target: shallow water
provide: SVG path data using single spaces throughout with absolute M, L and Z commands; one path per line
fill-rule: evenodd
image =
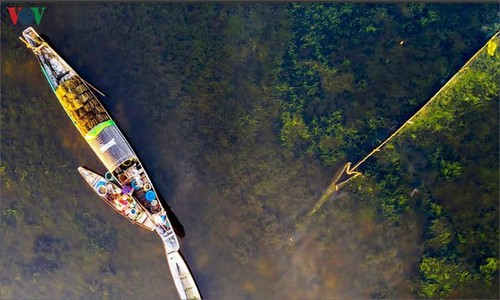
M 248 6 L 229 5 L 227 12 L 216 5 L 197 5 L 185 14 L 175 13 L 186 5 L 161 5 L 47 4 L 45 15 L 36 30 L 47 36 L 58 51 L 79 74 L 110 97 L 100 99 L 129 140 L 159 191 L 182 224 L 186 234 L 180 241 L 182 251 L 206 299 L 240 299 L 405 298 L 412 297 L 409 281 L 422 252 L 422 219 L 411 214 L 412 224 L 386 230 L 377 223 L 376 212 L 369 206 L 351 201 L 353 196 L 347 191 L 325 206 L 318 215 L 297 230 L 294 217 L 308 211 L 329 182 L 333 168 L 325 167 L 310 159 L 297 158 L 279 145 L 275 130 L 274 97 L 265 92 L 269 68 L 255 67 L 255 61 L 273 66 L 272 62 L 258 60 L 260 50 L 271 57 L 284 53 L 285 43 L 275 45 L 274 54 L 256 42 L 271 28 L 287 31 L 286 22 L 275 25 L 268 15 L 285 9 L 284 5 L 271 8 L 262 5 Z M 2 245 L 0 255 L 1 297 L 7 299 L 173 299 L 177 297 L 159 237 L 126 221 L 93 194 L 76 170 L 81 164 L 103 174 L 105 169 L 65 114 L 37 65 L 35 58 L 16 38 L 24 28 L 2 16 L 2 166 L 7 169 L 2 174 Z M 207 63 L 202 43 L 222 48 L 224 41 L 190 40 L 201 28 L 195 27 L 199 16 L 209 24 L 208 34 L 217 30 L 230 13 L 245 15 L 247 23 L 231 25 L 245 34 L 223 48 L 237 58 L 224 65 L 224 57 Z M 214 65 L 207 77 L 216 78 L 208 87 L 197 86 L 198 72 L 206 72 L 205 63 Z M 230 128 L 246 115 L 263 128 L 253 130 L 251 125 Z M 232 89 L 217 86 L 217 78 L 230 79 Z M 170 73 L 167 64 L 177 64 L 178 73 Z M 220 100 L 225 106 L 214 105 L 218 94 L 228 97 Z M 200 61 L 183 68 L 187 58 Z M 226 34 L 238 36 L 238 30 Z M 164 9 L 165 18 L 157 9 Z

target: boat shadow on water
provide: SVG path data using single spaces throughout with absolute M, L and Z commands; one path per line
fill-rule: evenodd
M 171 207 L 166 201 L 159 189 L 155 190 L 157 198 L 162 206 L 165 210 L 168 218 L 169 219 L 173 229 L 176 234 L 179 238 L 184 238 L 185 236 L 185 232 L 184 227 L 178 218 L 173 211 Z M 145 169 L 148 169 L 146 162 L 142 161 L 141 163 Z M 129 140 L 127 134 L 122 132 L 122 133 L 125 138 L 125 139 Z M 155 182 L 154 181 L 150 179 L 150 180 L 154 186 L 157 186 Z M 134 145 L 130 145 L 134 150 L 135 151 Z
M 180 221 L 172 210 L 170 206 L 171 205 L 168 205 L 159 191 L 157 191 L 157 196 L 160 201 L 161 205 L 164 207 L 167 214 L 167 216 L 171 223 L 173 229 L 176 234 L 179 238 L 184 238 L 185 234 L 184 226 L 182 225 Z

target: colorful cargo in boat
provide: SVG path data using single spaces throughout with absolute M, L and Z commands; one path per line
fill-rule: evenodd
M 119 213 L 134 223 L 150 230 L 156 230 L 164 243 L 168 263 L 176 288 L 181 299 L 201 299 L 201 295 L 189 270 L 179 253 L 179 242 L 165 210 L 161 204 L 153 184 L 134 151 L 114 121 L 92 91 L 93 87 L 78 75 L 36 32 L 33 28 L 29 27 L 23 31 L 23 41 L 35 54 L 50 85 L 70 119 L 108 170 L 104 177 L 82 167 L 79 168 L 80 173 L 95 192 Z M 123 210 L 115 201 L 118 197 L 122 197 L 124 207 L 129 205 L 137 210 Z M 144 213 L 141 217 L 134 214 L 138 212 Z

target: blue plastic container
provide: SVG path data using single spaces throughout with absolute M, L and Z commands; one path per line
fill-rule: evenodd
M 150 202 L 156 198 L 155 192 L 151 190 L 147 191 L 149 192 L 146 192 L 145 196 L 148 201 Z
M 131 181 L 131 185 L 134 190 L 136 190 L 136 180 L 135 179 Z
M 103 181 L 99 181 L 96 185 L 96 188 L 99 188 L 101 186 L 106 184 L 107 183 Z
M 110 180 L 114 179 L 112 174 L 110 172 L 106 172 L 104 177 L 109 181 L 112 181 Z
M 136 179 L 132 180 L 131 185 L 134 190 L 139 190 L 141 187 L 138 185 L 136 180 L 134 180 Z
M 118 184 L 118 183 L 115 179 L 113 174 L 109 172 L 106 172 L 104 176 L 107 181 L 112 182 L 116 184 Z

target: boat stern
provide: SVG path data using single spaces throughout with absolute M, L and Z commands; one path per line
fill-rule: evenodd
M 78 170 L 81 175 L 87 182 L 87 183 L 91 185 L 98 177 L 95 173 L 89 170 L 84 167 L 80 166 L 79 168 L 78 166 Z
M 201 300 L 202 298 L 200 292 L 192 275 L 186 263 L 177 250 L 176 252 L 167 253 L 167 259 L 168 263 L 177 291 L 179 295 L 180 299 L 193 300 Z

